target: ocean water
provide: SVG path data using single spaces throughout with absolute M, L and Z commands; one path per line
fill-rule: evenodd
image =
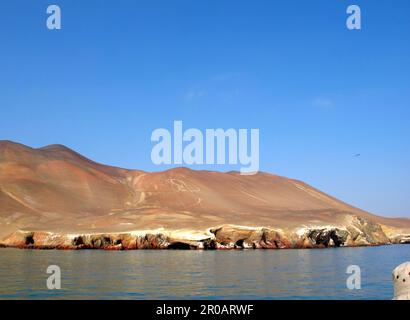
M 395 245 L 378 247 L 299 250 L 263 250 L 219 251 L 149 250 L 120 251 L 81 250 L 77 251 L 0 249 L 0 299 L 392 299 L 393 293 L 391 272 L 398 264 L 410 260 L 410 245 Z M 358 265 L 361 270 L 361 290 L 349 290 L 346 285 L 347 274 L 346 270 L 349 265 Z M 45 271 L 49 265 L 58 265 L 61 270 L 61 290 L 47 290 L 46 282 L 49 275 Z

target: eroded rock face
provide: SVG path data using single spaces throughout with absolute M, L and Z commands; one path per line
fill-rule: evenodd
M 271 229 L 263 229 L 262 240 L 260 243 L 262 248 L 268 249 L 275 248 L 273 249 L 289 248 L 293 247 L 293 244 L 291 240 L 281 231 L 279 231 Z
M 72 245 L 70 239 L 65 235 L 43 232 L 33 232 L 17 231 L 2 241 L 2 245 L 8 247 L 28 248 L 55 249 L 75 249 L 76 247 Z
M 344 230 L 337 228 L 330 229 L 312 230 L 309 232 L 308 237 L 312 242 L 315 245 L 327 247 L 339 247 L 345 245 L 349 234 L 348 230 Z
M 218 228 L 209 230 L 215 235 L 216 249 L 269 249 L 288 248 L 292 247 L 292 243 L 285 235 L 282 231 L 265 228 L 249 228 L 233 226 L 223 226 Z
M 165 235 L 161 234 L 147 234 L 144 236 L 137 236 L 136 243 L 136 248 L 139 249 L 166 249 L 169 245 L 170 244 L 169 240 Z
M 326 228 L 316 228 L 306 229 L 305 233 L 299 237 L 296 243 L 295 247 L 300 248 L 320 248 L 335 247 L 346 246 L 350 235 L 348 231 L 346 230 L 335 227 L 328 227 Z
M 273 249 L 296 248 L 320 248 L 350 246 L 364 246 L 394 243 L 410 243 L 410 236 L 404 236 L 396 238 L 391 241 L 386 235 L 380 225 L 362 218 L 354 217 L 351 223 L 345 227 L 333 226 L 305 227 L 294 232 L 268 228 L 255 228 L 230 225 L 225 225 L 209 229 L 209 236 L 200 239 L 180 238 L 173 236 L 172 232 L 166 233 L 132 233 L 83 234 L 73 235 L 43 232 L 16 231 L 1 242 L 0 246 L 24 248 L 45 249 L 94 249 L 117 250 L 152 249 L 185 249 L 189 250 L 196 249 L 210 250 L 219 249 Z
M 5 239 L 2 243 L 5 246 L 23 248 L 46 249 L 94 249 L 117 250 L 148 249 L 164 249 L 168 247 L 170 243 L 167 237 L 162 234 L 133 235 L 132 233 L 106 234 L 88 234 L 72 236 L 68 235 L 54 233 L 40 232 L 33 232 L 17 231 Z
M 395 244 L 410 244 L 410 234 L 396 234 L 398 235 L 394 235 L 391 239 L 391 242 Z
M 303 248 L 326 247 L 355 246 L 368 246 L 375 245 L 390 244 L 391 240 L 386 235 L 380 225 L 360 217 L 354 217 L 352 223 L 343 228 L 339 227 L 311 228 L 306 228 L 305 233 L 296 241 L 296 247 Z
M 390 239 L 386 235 L 379 224 L 370 221 L 360 217 L 356 217 L 353 223 L 354 226 L 358 228 L 362 232 L 358 235 L 368 244 L 374 245 L 390 243 Z
M 237 228 L 230 226 L 223 226 L 209 231 L 215 235 L 216 248 L 221 249 L 234 249 L 253 248 L 260 239 L 262 234 L 260 230 L 249 229 L 243 228 Z

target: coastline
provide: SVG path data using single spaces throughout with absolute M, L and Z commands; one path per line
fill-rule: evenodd
M 84 232 L 67 233 L 59 232 L 18 230 L 8 236 L 0 242 L 0 248 L 8 247 L 26 249 L 49 249 L 70 250 L 93 249 L 107 250 L 174 249 L 197 250 L 232 250 L 255 249 L 303 249 L 374 246 L 410 243 L 410 235 L 397 232 L 388 234 L 384 232 L 383 226 L 355 216 L 351 224 L 343 226 L 338 225 L 330 226 L 304 226 L 291 230 L 276 229 L 268 227 L 255 227 L 232 225 L 223 225 L 202 230 L 167 230 L 163 228 L 150 230 L 141 230 L 118 232 L 100 232 L 96 233 Z

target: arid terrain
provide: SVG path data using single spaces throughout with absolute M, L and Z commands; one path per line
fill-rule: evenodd
M 61 145 L 53 145 L 37 149 L 8 141 L 0 141 L 0 245 L 27 248 L 45 248 L 72 249 L 89 248 L 112 249 L 170 248 L 213 249 L 252 248 L 304 248 L 338 246 L 355 246 L 410 242 L 410 220 L 387 218 L 376 216 L 342 202 L 300 181 L 262 172 L 255 175 L 241 175 L 237 172 L 196 171 L 184 168 L 178 168 L 160 172 L 148 172 L 122 169 L 96 163 Z

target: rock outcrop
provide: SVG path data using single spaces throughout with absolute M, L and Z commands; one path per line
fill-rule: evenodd
M 265 228 L 258 228 L 230 225 L 224 225 L 214 228 L 210 228 L 201 238 L 195 237 L 189 237 L 189 232 L 185 232 L 185 237 L 180 237 L 177 232 L 140 232 L 92 234 L 67 234 L 44 232 L 16 231 L 2 241 L 0 246 L 34 249 L 69 249 L 74 250 L 83 249 L 125 250 L 148 249 L 171 249 L 204 250 L 258 249 L 326 248 L 330 247 L 357 246 L 371 246 L 395 243 L 409 243 L 410 237 L 406 236 L 399 239 L 389 239 L 382 230 L 381 226 L 361 218 L 356 217 L 351 225 L 344 227 L 331 226 L 321 227 L 304 227 L 294 231 L 285 232 L 279 229 Z

